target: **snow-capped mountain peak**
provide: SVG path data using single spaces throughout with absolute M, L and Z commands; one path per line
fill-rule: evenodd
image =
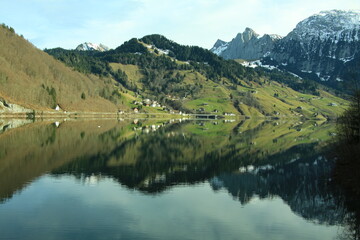
M 333 10 L 329 11 L 323 11 L 317 14 L 313 15 L 306 19 L 298 23 L 296 27 L 292 32 L 299 37 L 304 40 L 308 39 L 308 40 L 316 38 L 322 41 L 326 41 L 330 39 L 334 41 L 339 41 L 340 39 L 347 42 L 356 41 L 360 40 L 360 11 L 354 11 Z
M 76 47 L 76 50 L 83 51 L 98 51 L 102 52 L 110 50 L 109 49 L 108 47 L 102 44 L 96 44 L 88 42 L 86 42 L 81 44 Z
M 333 10 L 329 11 L 323 11 L 307 18 L 297 24 L 295 29 L 277 43 L 268 56 L 267 63 L 280 65 L 286 63 L 286 68 L 300 74 L 306 73 L 304 76 L 324 82 L 333 87 L 341 87 L 338 83 L 339 79 L 348 79 L 350 70 L 351 74 L 360 73 L 356 65 L 359 60 L 360 54 L 360 11 L 354 10 L 350 11 L 338 10 Z
M 258 64 L 252 64 L 252 60 L 260 59 L 262 64 L 276 67 L 293 72 L 301 77 L 314 79 L 336 88 L 344 88 L 339 82 L 351 80 L 355 77 L 359 79 L 360 73 L 359 65 L 360 61 L 360 10 L 331 10 L 321 12 L 313 15 L 299 22 L 296 26 L 287 36 L 283 37 L 276 35 L 270 35 L 266 34 L 260 38 L 251 28 L 246 28 L 244 32 L 239 34 L 230 42 L 218 41 L 211 50 L 213 52 L 227 59 L 243 59 L 249 61 L 245 65 L 251 67 L 260 65 Z

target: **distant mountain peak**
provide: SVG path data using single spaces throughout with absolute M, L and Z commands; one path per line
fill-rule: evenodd
M 255 32 L 252 28 L 248 27 L 246 27 L 244 31 L 245 32 L 251 32 L 255 33 Z
M 96 44 L 88 42 L 86 42 L 81 44 L 76 47 L 76 50 L 81 51 L 98 51 L 102 52 L 110 50 L 109 49 L 108 47 L 102 44 Z
M 252 39 L 255 38 L 256 40 L 259 36 L 259 34 L 258 34 L 252 29 L 248 27 L 246 27 L 243 33 L 238 33 L 235 39 L 238 39 L 244 42 L 248 42 Z
M 210 50 L 214 53 L 227 59 L 237 59 L 235 58 L 250 60 L 258 59 L 268 53 L 272 48 L 274 43 L 283 37 L 276 35 L 271 34 L 266 34 L 262 37 L 252 29 L 248 27 L 246 27 L 243 33 L 238 33 L 236 37 L 229 42 L 225 42 L 219 39 Z
M 214 45 L 210 50 L 211 51 L 216 54 L 219 55 L 225 50 L 226 50 L 227 47 L 229 43 L 222 40 L 218 39 Z
M 224 45 L 226 42 L 222 40 L 219 39 L 215 42 L 214 47 L 218 47 Z
M 246 27 L 243 33 L 244 34 L 248 34 L 249 35 L 258 37 L 260 35 L 256 33 L 252 28 Z

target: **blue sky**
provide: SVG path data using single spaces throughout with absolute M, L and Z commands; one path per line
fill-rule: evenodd
M 267 33 L 285 35 L 293 29 L 297 23 L 311 15 L 324 10 L 341 9 L 345 10 L 354 9 L 360 9 L 360 0 L 355 0 L 227 0 L 1 0 L 0 22 L 11 26 L 40 49 L 58 47 L 71 49 L 83 42 L 103 43 L 111 48 L 115 48 L 131 38 L 156 33 L 161 34 L 179 43 L 189 45 L 196 45 L 210 49 L 217 39 L 229 41 L 239 32 L 243 32 L 246 26 L 252 28 L 260 34 Z

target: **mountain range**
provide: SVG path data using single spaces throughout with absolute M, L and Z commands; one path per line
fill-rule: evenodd
M 218 39 L 211 51 L 227 59 L 261 60 L 258 65 L 268 65 L 291 72 L 301 77 L 313 79 L 326 85 L 340 89 L 344 89 L 344 87 L 352 88 L 350 85 L 355 81 L 359 81 L 360 75 L 360 11 L 349 11 L 334 10 L 330 11 L 324 11 L 309 17 L 298 23 L 294 29 L 286 36 L 282 38 L 272 35 L 265 35 L 261 37 L 252 30 L 248 28 L 242 33 L 238 34 L 231 42 L 225 42 Z
M 0 113 L 9 112 L 34 111 L 38 114 L 55 111 L 63 113 L 72 112 L 126 112 L 131 113 L 135 110 L 145 113 L 168 113 L 179 111 L 189 113 L 205 113 L 217 115 L 241 115 L 249 117 L 286 117 L 328 119 L 333 118 L 342 113 L 348 102 L 335 96 L 331 90 L 306 78 L 300 78 L 278 69 L 270 70 L 262 68 L 247 68 L 235 61 L 223 59 L 210 51 L 196 46 L 184 46 L 157 34 L 149 35 L 139 39 L 133 38 L 116 48 L 101 52 L 94 44 L 86 43 L 77 49 L 69 50 L 60 48 L 39 50 L 4 24 L 0 28 L 1 59 L 0 66 Z M 239 37 L 245 41 L 258 38 L 252 30 L 249 29 Z M 278 36 L 267 35 L 252 44 L 270 39 L 281 42 Z

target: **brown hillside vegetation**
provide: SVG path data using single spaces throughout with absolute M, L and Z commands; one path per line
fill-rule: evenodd
M 44 111 L 54 109 L 57 104 L 64 110 L 69 111 L 112 112 L 120 108 L 127 108 L 117 99 L 112 97 L 112 93 L 118 91 L 113 80 L 99 77 L 92 75 L 84 75 L 69 68 L 46 53 L 38 49 L 22 37 L 18 36 L 13 29 L 2 25 L 0 28 L 0 98 L 8 102 L 18 104 L 27 108 Z
M 104 152 L 108 151 L 113 148 L 117 141 L 112 141 L 110 146 L 108 141 L 99 141 L 101 135 L 106 140 L 111 136 L 105 134 L 115 127 L 121 128 L 125 122 L 119 124 L 114 118 L 114 120 L 72 121 L 62 122 L 59 127 L 50 122 L 39 122 L 31 125 L 27 125 L 14 129 L 12 129 L 0 135 L 0 155 L 1 159 L 0 172 L 0 201 L 5 198 L 10 197 L 13 193 L 45 172 L 48 172 L 76 159 L 82 157 L 87 157 Z

